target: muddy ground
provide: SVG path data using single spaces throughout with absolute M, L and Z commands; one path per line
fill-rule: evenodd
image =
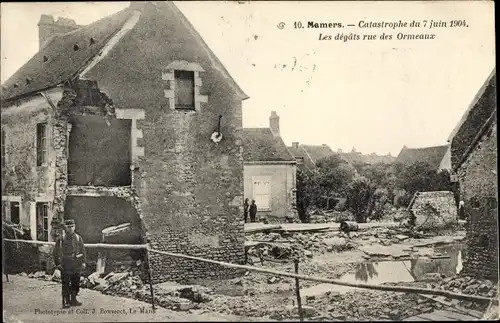
M 300 274 L 356 283 L 412 285 L 493 297 L 497 294 L 497 287 L 492 282 L 457 276 L 461 268 L 462 253 L 461 242 L 466 235 L 460 228 L 445 232 L 427 234 L 409 231 L 402 228 L 385 226 L 381 227 L 369 227 L 347 235 L 335 229 L 311 232 L 305 231 L 294 232 L 284 231 L 247 234 L 247 242 L 261 242 L 250 248 L 248 252 L 252 266 L 294 273 L 293 259 L 298 257 Z M 271 320 L 294 320 L 298 318 L 295 289 L 295 279 L 248 271 L 241 277 L 228 280 L 196 280 L 187 285 L 165 283 L 154 286 L 155 302 L 165 308 L 189 313 L 207 311 L 250 318 L 263 318 Z M 311 281 L 300 280 L 301 298 L 306 318 L 310 320 L 397 320 L 443 308 L 447 304 L 418 295 L 350 288 Z M 128 297 L 151 302 L 150 289 L 132 272 L 125 268 L 124 272 L 94 279 L 84 278 L 83 287 L 99 290 L 106 294 Z M 487 306 L 462 302 L 458 305 L 484 312 Z M 43 279 L 57 279 L 43 274 L 33 275 Z

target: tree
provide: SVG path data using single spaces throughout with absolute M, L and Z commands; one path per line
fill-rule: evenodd
M 313 174 L 312 179 L 317 188 L 317 192 L 322 196 L 329 196 L 333 194 L 344 195 L 349 184 L 355 175 L 355 169 L 344 160 L 337 155 L 333 155 L 320 160 L 317 163 L 317 169 Z
M 447 171 L 439 172 L 432 166 L 430 164 L 423 162 L 415 162 L 415 163 L 402 167 L 401 172 L 397 174 L 399 187 L 405 190 L 411 195 L 418 191 L 422 192 L 427 191 L 436 191 L 441 190 L 452 191 L 452 186 L 450 180 L 450 176 Z
M 297 188 L 296 195 L 297 200 L 296 205 L 299 218 L 302 223 L 308 223 L 310 220 L 307 211 L 312 199 L 309 193 L 310 187 L 309 181 L 308 174 L 297 168 L 296 190 Z
M 366 222 L 367 215 L 370 210 L 370 206 L 371 198 L 375 190 L 375 186 L 365 177 L 361 176 L 357 176 L 350 184 L 348 190 L 347 199 L 347 203 L 348 207 L 355 216 L 357 221 L 362 223 Z

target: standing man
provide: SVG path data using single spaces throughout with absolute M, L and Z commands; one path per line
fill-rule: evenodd
M 459 205 L 459 219 L 464 220 L 465 218 L 465 204 L 463 200 L 460 200 Z
M 247 222 L 249 207 L 249 200 L 247 197 L 244 202 L 244 220 L 246 224 Z
M 252 222 L 252 223 L 256 222 L 257 206 L 255 203 L 255 200 L 252 200 L 252 203 L 249 208 L 250 218 L 250 222 Z
M 86 266 L 86 254 L 83 240 L 80 235 L 75 233 L 75 224 L 74 220 L 65 220 L 65 233 L 56 242 L 54 250 L 54 262 L 58 269 L 61 270 L 62 284 L 63 308 L 67 308 L 71 306 L 79 306 L 83 303 L 77 302 L 76 295 L 78 294 L 79 290 L 81 272 Z

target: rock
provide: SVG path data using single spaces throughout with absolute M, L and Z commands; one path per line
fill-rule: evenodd
M 32 277 L 37 278 L 44 278 L 45 276 L 45 272 L 41 271 L 38 271 L 32 275 L 34 276 Z
M 423 276 L 422 280 L 425 281 L 440 281 L 442 279 L 441 274 L 437 273 L 427 273 Z
M 302 305 L 302 312 L 304 317 L 312 317 L 318 315 L 320 315 L 319 314 L 316 309 L 310 306 L 304 305 Z M 294 316 L 298 316 L 298 307 L 296 306 L 287 306 L 287 310 Z
M 304 255 L 309 258 L 312 258 L 313 257 L 313 253 L 312 252 L 308 250 L 304 250 Z
M 128 277 L 129 273 L 128 272 L 124 272 L 122 273 L 118 273 L 111 276 L 107 279 L 105 277 L 105 280 L 107 280 L 109 284 L 113 284 L 127 277 Z
M 396 309 L 397 310 L 393 310 L 389 312 L 389 317 L 392 319 L 398 319 L 400 315 L 400 311 Z
M 56 282 L 60 282 L 61 280 L 61 274 L 60 270 L 56 269 L 53 274 L 51 278 L 52 281 Z
M 408 239 L 409 237 L 405 235 L 397 234 L 399 235 L 396 235 L 393 237 L 400 241 L 404 241 Z
M 267 281 L 269 284 L 273 284 L 273 283 L 277 282 L 277 278 L 274 276 L 270 277 L 269 277 Z

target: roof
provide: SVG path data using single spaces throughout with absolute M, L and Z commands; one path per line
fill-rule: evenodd
M 205 42 L 200 35 L 178 8 L 170 1 L 131 2 L 131 6 L 119 12 L 65 34 L 54 37 L 36 54 L 2 85 L 2 101 L 12 100 L 60 85 L 78 75 L 90 62 L 93 58 L 97 56 L 111 38 L 120 31 L 135 10 L 144 11 L 146 6 L 154 6 L 159 10 L 166 10 L 173 11 L 188 28 L 191 33 L 185 37 L 194 37 L 199 44 L 206 49 L 208 54 L 224 77 L 243 100 L 248 98 Z M 73 49 L 76 43 L 78 46 L 78 50 Z M 93 37 L 93 44 L 90 43 Z
M 457 169 L 462 163 L 491 126 L 496 119 L 496 71 L 493 70 L 475 97 L 471 105 L 462 118 L 456 131 L 451 139 L 451 162 L 453 169 Z
M 459 130 L 466 120 L 469 115 L 471 111 L 476 105 L 481 97 L 485 92 L 486 89 L 491 82 L 495 81 L 496 75 L 496 68 L 494 68 L 473 99 L 468 108 L 460 120 L 450 134 L 448 138 L 449 143 L 452 139 L 453 139 Z
M 387 164 L 393 163 L 396 159 L 396 157 L 388 155 L 367 154 L 355 153 L 338 153 L 342 158 L 348 161 L 353 164 L 359 163 L 368 164 L 386 163 Z
M 325 145 L 302 145 L 302 146 L 307 153 L 314 162 L 316 162 L 321 159 L 327 157 L 334 155 L 333 151 L 329 146 Z
M 295 158 L 290 153 L 280 136 L 274 136 L 269 128 L 243 128 L 243 155 L 244 161 L 286 161 L 295 162 Z
M 107 42 L 114 34 L 120 30 L 131 14 L 131 10 L 127 7 L 126 9 L 68 33 L 55 37 L 37 53 L 2 85 L 2 100 L 10 100 L 16 98 L 35 92 L 47 89 L 61 84 L 77 75 L 80 70 L 104 47 Z M 73 49 L 76 44 L 78 46 L 78 50 Z M 93 38 L 94 44 L 91 45 L 91 38 Z M 28 77 L 31 81 L 26 81 Z
M 396 158 L 396 162 L 407 164 L 412 164 L 416 162 L 425 162 L 429 164 L 437 170 L 448 148 L 448 145 L 443 145 L 441 146 L 437 146 L 421 148 L 408 148 L 404 147 Z

